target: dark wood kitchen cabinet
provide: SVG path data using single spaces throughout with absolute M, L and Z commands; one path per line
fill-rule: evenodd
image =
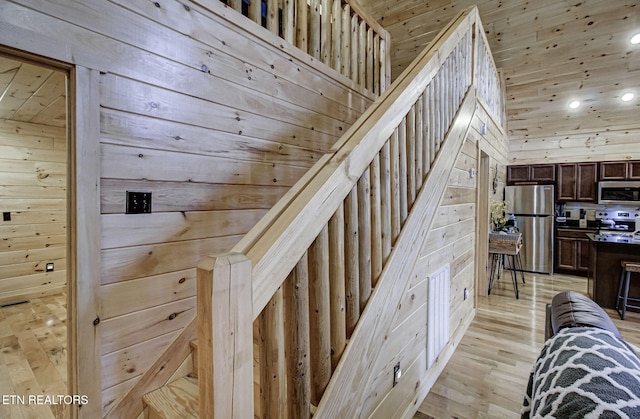
M 587 275 L 589 269 L 590 259 L 590 241 L 586 235 L 586 232 L 595 233 L 595 230 L 580 230 L 558 229 L 556 236 L 556 271 L 566 273 L 581 275 Z
M 567 163 L 567 164 L 557 164 L 557 178 L 558 182 L 557 201 L 569 201 L 596 202 L 597 194 L 597 183 L 598 163 Z
M 615 161 L 611 162 L 600 162 L 600 175 L 599 180 L 640 180 L 640 161 Z
M 511 185 L 516 183 L 523 182 L 548 183 L 554 183 L 556 179 L 555 174 L 555 164 L 539 164 L 535 165 L 515 165 L 507 167 L 507 183 Z
M 629 161 L 628 164 L 628 178 L 631 180 L 640 180 L 640 161 Z

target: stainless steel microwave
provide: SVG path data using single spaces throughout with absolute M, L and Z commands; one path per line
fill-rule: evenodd
M 640 181 L 600 181 L 598 184 L 598 204 L 629 204 L 640 205 Z

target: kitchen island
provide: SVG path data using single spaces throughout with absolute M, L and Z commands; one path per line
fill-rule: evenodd
M 621 260 L 640 261 L 640 241 L 635 241 L 630 237 L 587 234 L 591 242 L 590 257 L 590 266 L 588 274 L 588 292 L 590 297 L 603 308 L 615 308 L 616 300 L 621 272 Z M 628 296 L 640 297 L 640 275 L 633 273 Z

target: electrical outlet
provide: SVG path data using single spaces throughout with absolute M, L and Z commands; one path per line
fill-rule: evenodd
M 398 383 L 401 377 L 402 373 L 400 368 L 400 364 L 399 362 L 394 366 L 393 371 L 393 387 L 395 387 Z
M 3 212 L 3 221 L 8 222 L 6 221 L 11 221 L 11 213 L 9 212 Z
M 46 263 L 46 272 L 53 272 L 54 270 L 54 263 L 52 262 L 48 262 L 50 263 Z
M 465 300 L 469 297 L 469 293 L 468 289 L 465 288 L 463 293 L 464 299 Z
M 152 213 L 151 206 L 152 192 L 146 192 L 126 191 L 126 214 Z

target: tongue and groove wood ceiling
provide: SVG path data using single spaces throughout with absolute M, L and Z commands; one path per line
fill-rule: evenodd
M 509 141 L 511 163 L 530 163 L 549 161 L 612 160 L 640 157 L 640 44 L 632 45 L 629 41 L 632 35 L 640 32 L 640 0 L 433 0 L 360 0 L 364 7 L 390 32 L 392 41 L 392 76 L 396 77 L 431 40 L 443 26 L 458 13 L 476 3 L 497 66 L 502 73 L 506 88 L 507 133 Z M 625 103 L 619 99 L 626 91 L 635 92 L 635 100 Z M 567 108 L 571 100 L 580 100 L 583 104 L 576 110 Z
M 640 2 L 636 0 L 539 0 L 533 1 L 511 0 L 359 0 L 391 34 L 393 77 L 397 76 L 455 14 L 473 4 L 477 4 L 496 63 L 503 76 L 506 87 L 507 133 L 510 145 L 510 162 L 515 163 L 640 158 L 640 45 L 630 45 L 629 38 L 640 31 Z M 64 127 L 65 80 L 63 75 L 48 69 L 0 57 L 0 118 Z M 631 102 L 623 103 L 619 98 L 627 90 L 637 95 Z M 583 104 L 576 110 L 568 109 L 570 100 L 580 100 Z
M 0 56 L 0 120 L 8 120 L 60 127 L 64 127 L 66 123 L 66 78 L 63 72 L 53 70 L 45 67 Z

